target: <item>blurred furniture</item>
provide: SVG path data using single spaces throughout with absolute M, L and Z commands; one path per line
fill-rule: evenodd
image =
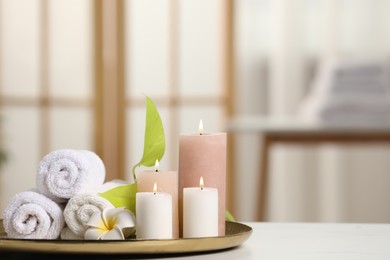
M 261 138 L 260 171 L 259 186 L 259 195 L 258 216 L 257 220 L 261 221 L 265 221 L 265 215 L 268 190 L 269 162 L 270 150 L 273 144 L 278 143 L 283 143 L 287 144 L 292 143 L 301 144 L 332 142 L 341 144 L 346 143 L 369 143 L 390 142 L 390 124 L 372 125 L 322 125 L 318 123 L 310 123 L 297 118 L 273 118 L 257 116 L 249 116 L 247 117 L 237 117 L 228 122 L 227 129 L 228 133 L 258 133 Z

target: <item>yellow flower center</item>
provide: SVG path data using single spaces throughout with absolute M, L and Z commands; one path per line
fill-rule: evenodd
M 107 230 L 111 230 L 114 229 L 115 224 L 116 226 L 116 222 L 115 218 L 109 218 L 107 221 L 106 226 L 107 224 Z

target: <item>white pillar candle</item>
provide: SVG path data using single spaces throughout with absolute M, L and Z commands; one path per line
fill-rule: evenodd
M 169 193 L 157 192 L 157 187 L 155 182 L 155 186 L 152 192 L 138 192 L 136 195 L 136 233 L 137 239 L 173 239 L 172 226 L 172 197 Z
M 172 202 L 173 234 L 173 238 L 179 238 L 179 231 L 178 200 L 178 175 L 177 171 L 162 171 L 158 169 L 158 161 L 156 161 L 156 172 L 141 172 L 137 173 L 137 178 L 138 192 L 151 192 L 154 184 L 156 181 L 158 184 L 158 188 L 160 192 L 164 192 L 168 193 L 172 195 Z
M 209 237 L 218 236 L 219 231 L 218 224 L 218 192 L 217 188 L 203 187 L 203 180 L 201 177 L 201 183 L 200 187 L 196 187 L 186 188 L 183 189 L 183 238 L 200 237 Z

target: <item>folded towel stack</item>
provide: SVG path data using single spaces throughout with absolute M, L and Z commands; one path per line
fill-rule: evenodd
M 73 239 L 82 238 L 86 228 L 85 224 L 93 213 L 100 211 L 108 207 L 113 207 L 111 203 L 97 195 L 97 191 L 101 189 L 103 183 L 105 178 L 105 168 L 101 159 L 93 152 L 82 150 L 63 149 L 54 151 L 45 156 L 40 163 L 36 180 L 36 192 L 30 191 L 22 192 L 16 195 L 9 203 L 4 211 L 4 217 L 3 224 L 8 237 L 12 238 L 35 239 L 57 239 L 59 235 Z M 60 207 L 60 203 L 67 203 L 62 205 L 65 207 Z M 84 194 L 91 190 L 91 194 Z M 65 223 L 69 226 L 64 229 Z
M 365 126 L 375 124 L 390 124 L 390 63 L 386 60 L 379 59 L 371 60 L 348 61 L 339 59 L 341 60 L 329 60 L 324 62 L 318 71 L 311 90 L 301 105 L 299 113 L 302 117 L 311 121 L 328 124 Z
M 105 168 L 101 159 L 93 152 L 82 150 L 63 149 L 54 151 L 46 155 L 41 162 L 39 168 L 37 176 L 37 188 L 39 192 L 57 202 L 65 202 L 72 197 L 80 193 L 87 192 L 91 189 L 103 184 L 105 177 Z
M 64 225 L 64 219 L 62 209 L 59 205 L 43 195 L 32 191 L 26 191 L 18 194 L 10 201 L 4 211 L 4 216 L 3 225 L 8 237 L 13 238 L 36 239 L 57 239 Z

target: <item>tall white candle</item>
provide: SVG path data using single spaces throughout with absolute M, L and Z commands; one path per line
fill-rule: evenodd
M 172 197 L 169 193 L 157 192 L 157 187 L 156 182 L 154 187 L 153 192 L 138 192 L 136 195 L 136 233 L 137 239 L 173 239 L 172 226 Z
M 200 237 L 209 237 L 218 236 L 218 190 L 214 188 L 203 187 L 203 178 L 200 179 L 200 187 L 183 188 L 183 238 Z

